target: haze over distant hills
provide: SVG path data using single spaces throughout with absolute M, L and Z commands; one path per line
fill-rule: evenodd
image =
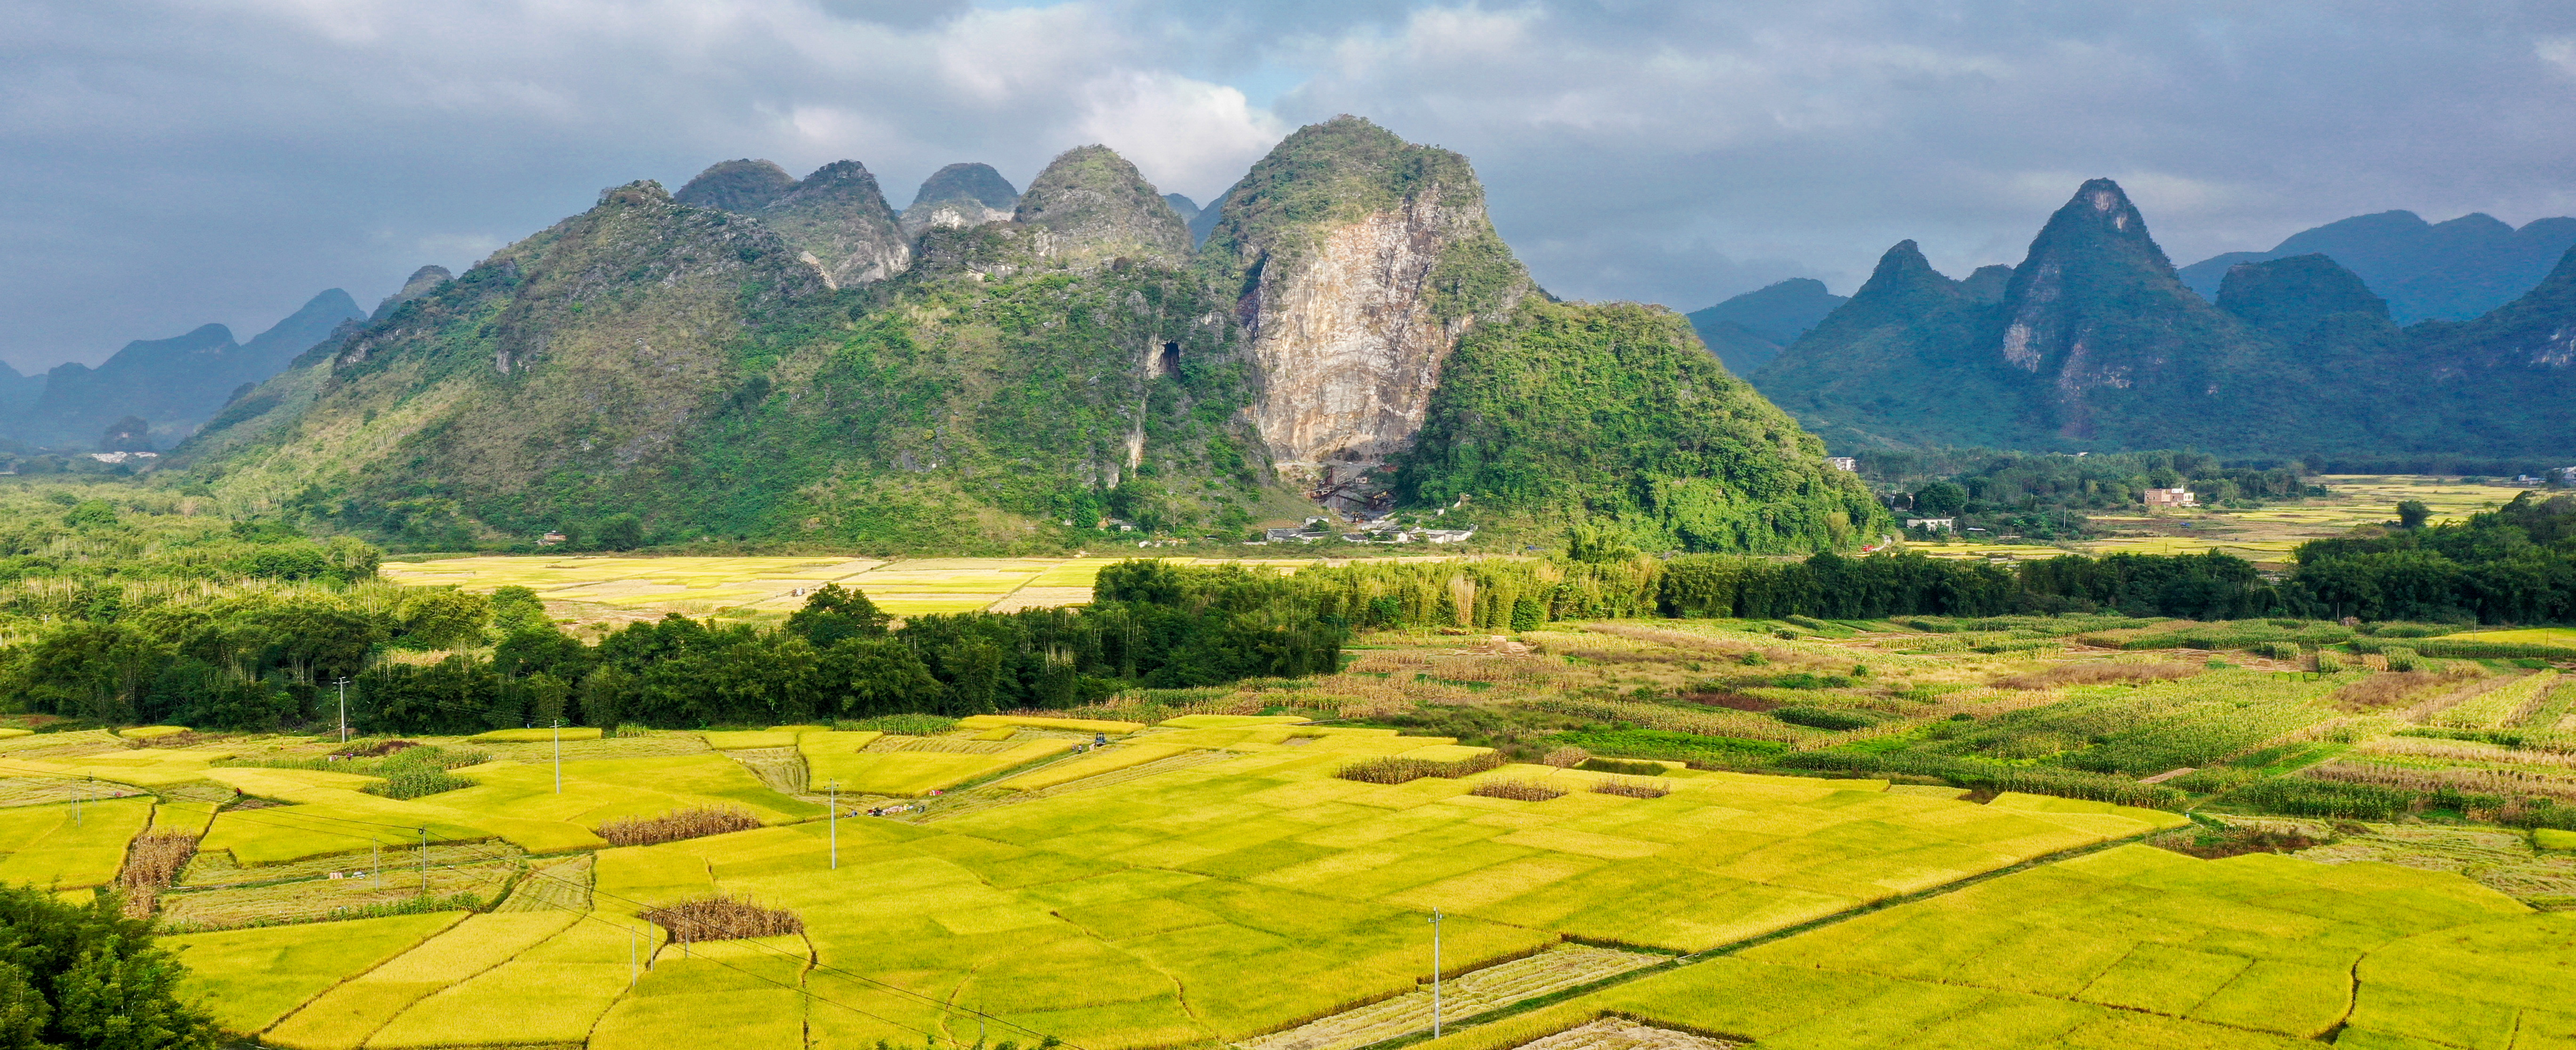
M 2270 252 L 2230 252 L 2180 268 L 2182 281 L 2205 298 L 2215 299 L 2228 270 L 2235 265 L 2313 253 L 2323 254 L 2360 277 L 2372 291 L 2388 302 L 2391 319 L 2402 326 L 2425 320 L 2469 320 L 2507 303 L 2536 286 L 2576 241 L 2576 218 L 2540 218 L 2518 229 L 2478 212 L 2434 225 L 2411 212 L 2399 210 L 2354 217 L 2293 234 Z
M 75 362 L 57 366 L 41 377 L 0 376 L 0 395 L 15 403 L 0 424 L 0 435 L 31 445 L 78 448 L 97 446 L 110 425 L 131 415 L 150 424 L 150 440 L 165 446 L 181 440 L 222 407 L 228 397 L 282 371 L 295 357 L 332 334 L 340 325 L 367 317 L 345 292 L 334 288 L 317 295 L 296 312 L 245 343 L 237 344 L 229 327 L 209 323 L 178 337 L 132 341 L 95 368 Z

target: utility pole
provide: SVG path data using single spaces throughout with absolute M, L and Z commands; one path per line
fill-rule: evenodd
M 429 887 L 428 874 L 428 840 L 425 826 L 419 829 L 420 837 L 420 847 L 419 868 L 421 880 L 420 894 L 425 897 Z
M 1433 1036 L 1436 1040 L 1440 1037 L 1442 1029 L 1441 1000 L 1441 949 L 1440 940 L 1442 913 L 1435 908 L 1429 921 L 1434 927 L 1433 959 L 1434 967 L 1432 976 Z
M 639 931 L 630 924 L 630 988 L 635 987 L 640 981 L 640 956 L 638 944 Z
M 562 782 L 560 740 L 560 730 L 563 726 L 559 718 L 553 721 L 553 748 L 555 791 L 559 796 L 562 792 Z
M 837 779 L 829 783 L 829 812 L 827 816 L 827 830 L 830 846 L 830 869 L 837 870 Z
M 75 797 L 73 802 L 72 811 L 76 825 L 82 824 L 81 805 L 86 793 L 87 783 L 86 778 L 82 782 L 75 785 Z
M 372 888 L 381 890 L 382 886 L 381 842 L 374 841 L 371 836 Z
M 345 745 L 349 738 L 346 707 L 346 687 L 351 680 L 346 676 L 339 676 L 334 683 L 338 689 L 339 703 L 339 718 L 340 742 Z

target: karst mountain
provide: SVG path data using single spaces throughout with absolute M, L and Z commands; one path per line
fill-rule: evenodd
M 898 215 L 861 162 L 840 160 L 799 179 L 765 160 L 724 161 L 673 193 L 645 180 L 604 191 L 596 204 L 341 332 L 226 408 L 172 457 L 227 496 L 406 546 L 454 549 L 635 515 L 655 542 L 815 540 L 888 549 L 1060 550 L 1110 518 L 1167 533 L 1230 535 L 1317 502 L 1351 511 L 1455 507 L 1552 536 L 1569 521 L 1612 522 L 1652 548 L 1802 552 L 1852 544 L 1884 516 L 1854 476 L 1826 465 L 1823 444 L 1708 356 L 1683 318 L 1656 307 L 1555 303 L 1537 287 L 1486 218 L 1483 191 L 1466 159 L 1346 116 L 1296 131 L 1206 209 L 1165 196 L 1122 156 L 1097 144 L 1066 151 L 1020 191 L 979 163 L 943 168 Z
M 2317 253 L 2238 263 L 2228 268 L 2212 302 L 2189 287 L 2150 236 L 2143 216 L 2113 181 L 2094 179 L 2053 215 L 2015 268 L 1988 267 L 1960 282 L 1935 272 L 1911 240 L 1888 250 L 1863 288 L 1752 376 L 1760 390 L 1845 451 L 1925 446 L 1982 446 L 2064 451 L 2191 447 L 2223 453 L 2282 456 L 2401 452 L 2501 455 L 2560 454 L 2576 440 L 2576 416 L 2558 407 L 2576 354 L 2576 248 L 2536 287 L 2473 321 L 2398 325 L 2386 300 L 2349 269 Z

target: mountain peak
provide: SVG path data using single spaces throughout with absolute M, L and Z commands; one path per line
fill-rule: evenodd
M 834 287 L 883 280 L 909 268 L 912 256 L 909 239 L 902 233 L 875 177 L 858 161 L 845 159 L 824 165 L 797 184 L 793 190 L 757 211 L 756 217 L 804 252 Z
M 381 319 L 403 304 L 430 292 L 454 276 L 446 268 L 435 265 L 424 265 L 413 272 L 401 287 L 395 292 L 383 299 L 367 319 L 372 320 Z
M 785 196 L 797 186 L 797 181 L 773 161 L 758 159 L 735 159 L 713 164 L 686 183 L 674 198 L 681 204 L 744 213 L 755 211 Z
M 1041 241 L 1041 254 L 1081 260 L 1119 256 L 1143 256 L 1174 262 L 1188 258 L 1192 241 L 1182 220 L 1131 163 L 1106 146 L 1094 144 L 1070 149 L 1053 160 L 1020 196 L 1014 220 L 1053 234 L 1052 243 Z
M 916 238 L 929 228 L 962 228 L 1009 220 L 1020 199 L 1020 192 L 988 164 L 977 163 L 952 163 L 938 170 L 920 185 L 913 200 L 899 218 L 905 234 Z
M 2338 314 L 2361 313 L 2385 321 L 2389 315 L 2387 302 L 2372 293 L 2360 278 L 2322 254 L 2310 254 L 2234 266 L 2226 276 L 2217 301 L 2219 308 L 2292 344 L 2304 338 L 2321 319 Z

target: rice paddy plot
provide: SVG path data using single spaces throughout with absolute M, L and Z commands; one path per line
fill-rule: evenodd
M 362 791 L 375 778 L 317 771 L 234 768 L 213 769 L 208 775 L 251 795 L 293 803 L 282 807 L 220 812 L 201 849 L 229 851 L 240 865 L 262 865 L 389 846 L 499 839 L 535 853 L 594 848 L 606 844 L 594 831 L 603 822 L 623 817 L 648 817 L 679 809 L 739 806 L 765 822 L 781 822 L 818 814 L 821 807 L 775 792 L 742 766 L 715 754 L 564 761 L 562 790 L 556 791 L 552 765 L 494 762 L 453 771 L 475 786 L 409 800 L 393 800 Z
M 59 890 L 103 886 L 113 881 L 124 861 L 128 842 L 148 825 L 154 804 L 148 799 L 132 798 L 76 805 L 61 804 L 0 810 L 0 847 L 7 851 L 0 859 L 0 882 L 31 885 Z
M 336 876 L 166 893 L 160 899 L 161 918 L 173 929 L 218 930 L 267 923 L 315 922 L 368 908 L 402 905 L 425 896 L 459 903 L 487 904 L 500 897 L 518 871 L 514 860 L 422 868 L 403 864 L 400 856 L 380 873 L 371 866 L 354 866 Z
M 262 1036 L 263 1042 L 296 1050 L 357 1050 L 418 1003 L 489 972 L 570 927 L 578 918 L 565 912 L 472 915 L 379 965 L 344 975 L 347 979 L 318 993 Z M 326 929 L 330 926 L 307 926 L 305 930 Z
M 224 1031 L 244 1036 L 260 1033 L 319 994 L 398 955 L 465 918 L 461 911 L 316 924 L 277 926 L 163 937 L 157 943 L 173 951 L 190 972 L 179 990 L 183 999 L 203 999 Z
M 2459 877 L 2381 865 L 2326 866 L 2265 853 L 2205 862 L 2142 846 L 2124 846 L 1891 908 L 1613 988 L 1427 1044 L 1435 1050 L 1496 1050 L 1613 1015 L 1649 1024 L 1745 1037 L 1765 1047 L 2294 1047 L 2351 1021 L 2363 1025 L 2375 971 L 2398 989 L 2462 967 L 2400 963 L 2415 946 L 2455 945 L 2461 932 L 2496 930 L 2498 944 L 2526 944 L 2563 925 Z M 2355 1010 L 2351 976 L 2362 973 L 2364 1010 Z M 2512 992 L 2538 1004 L 2556 988 Z M 2388 1014 L 2402 1022 L 2405 1003 L 2393 1001 Z

